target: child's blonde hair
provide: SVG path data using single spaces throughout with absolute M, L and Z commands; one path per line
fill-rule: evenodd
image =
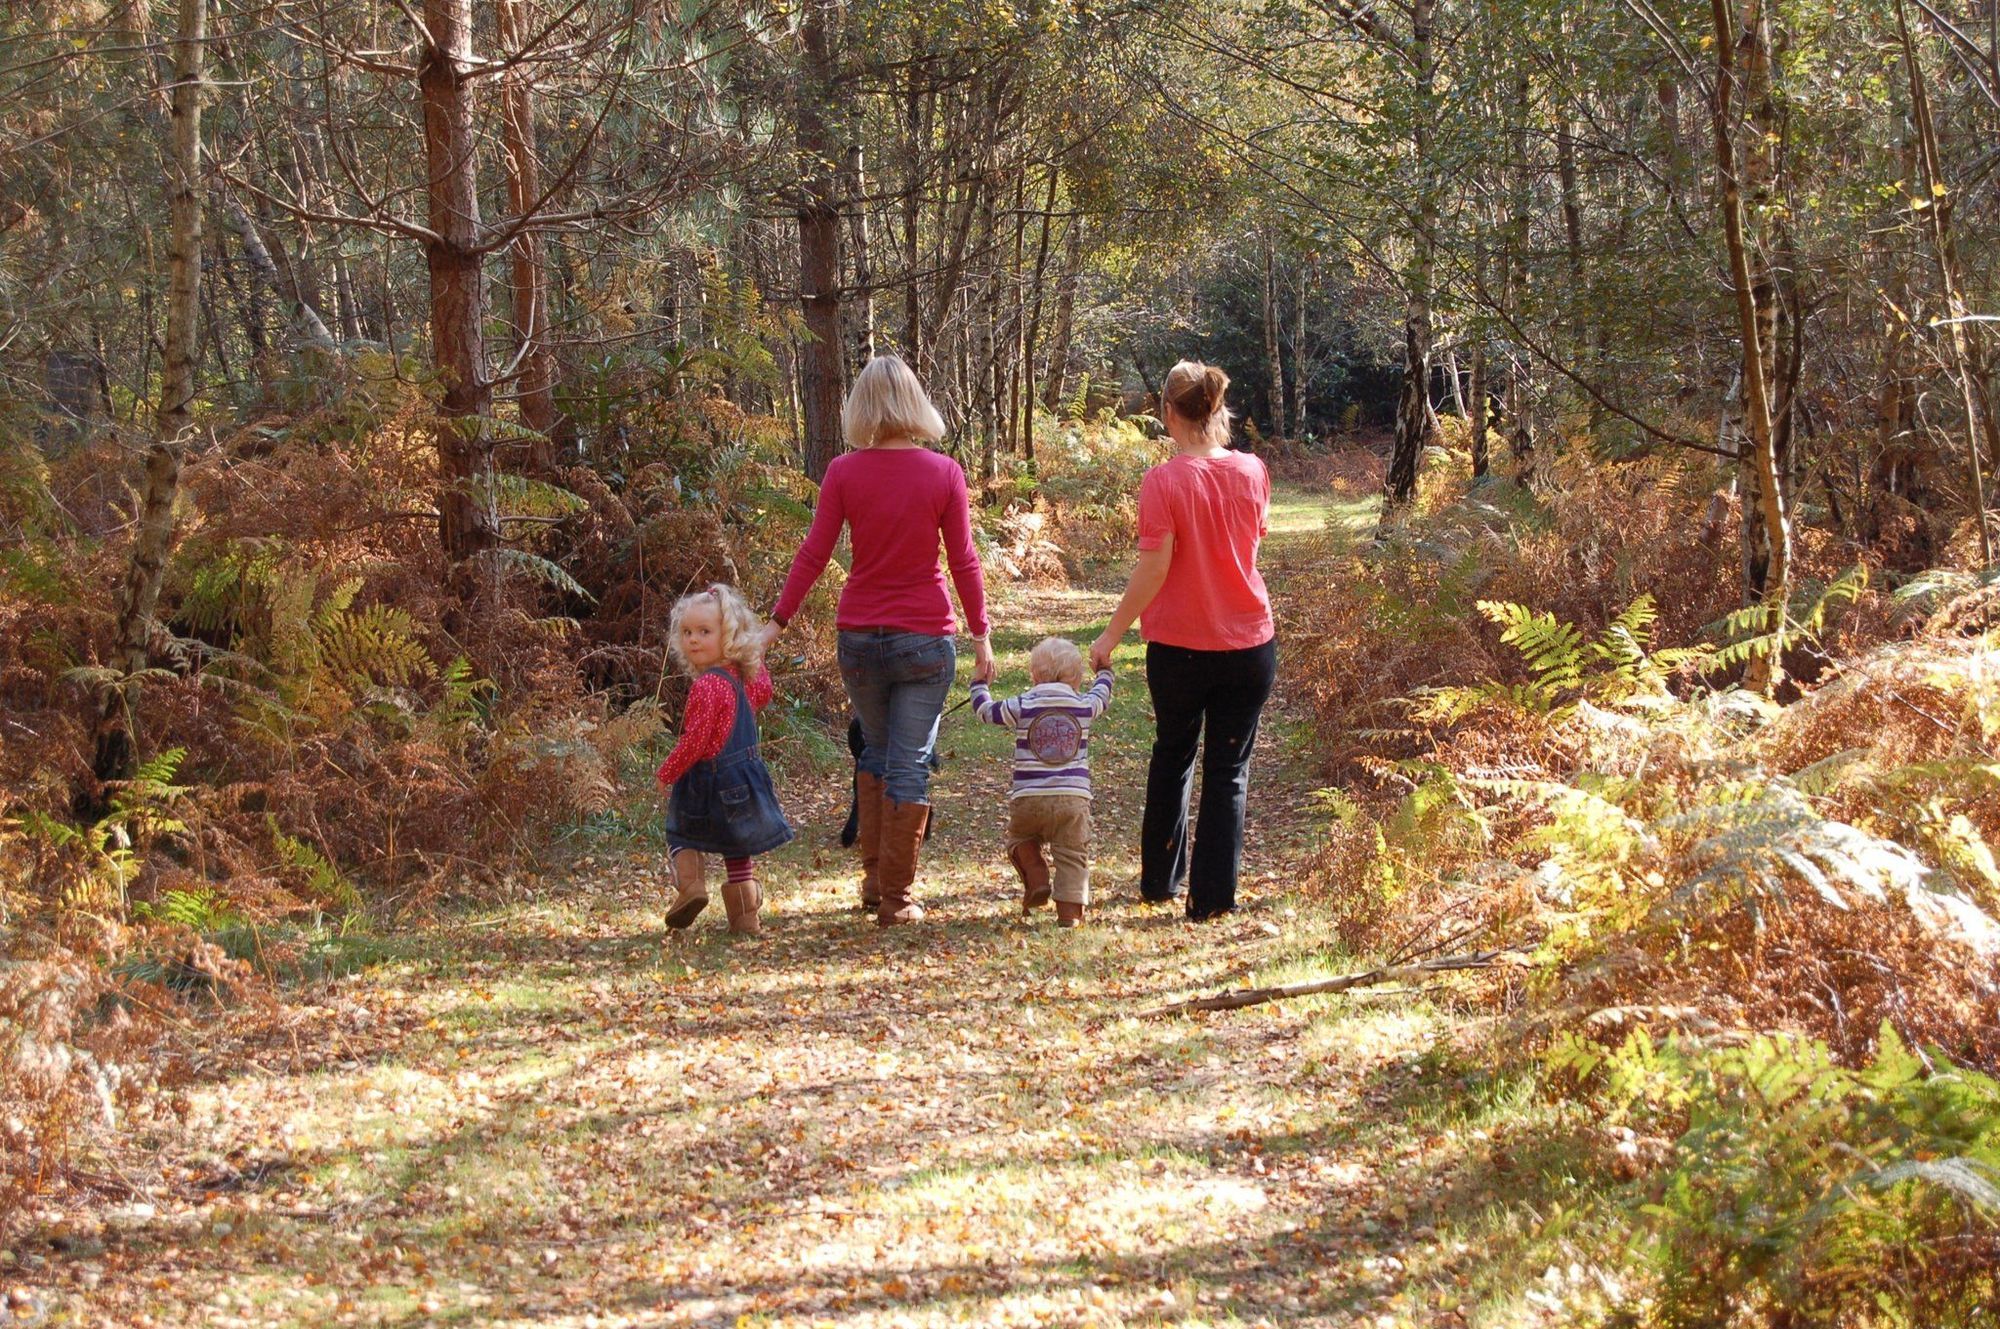
M 1031 676 L 1035 682 L 1061 681 L 1080 691 L 1084 680 L 1084 658 L 1079 648 L 1069 640 L 1058 637 L 1049 637 L 1036 644 L 1031 650 L 1029 659 Z
M 754 676 L 761 663 L 760 620 L 735 587 L 722 583 L 714 583 L 705 589 L 682 596 L 672 607 L 668 628 L 668 645 L 673 658 L 684 671 L 692 673 L 692 669 L 682 652 L 679 632 L 688 609 L 704 603 L 712 603 L 718 607 L 724 660 L 735 665 L 746 682 Z

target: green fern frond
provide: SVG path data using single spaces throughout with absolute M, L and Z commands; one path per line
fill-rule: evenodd
M 377 603 L 355 611 L 341 610 L 320 615 L 318 653 L 322 669 L 355 693 L 373 686 L 405 687 L 434 676 L 435 667 L 426 649 L 418 639 L 415 621 L 404 611 Z
M 568 572 L 550 559 L 523 550 L 506 547 L 497 547 L 484 550 L 481 556 L 491 560 L 504 570 L 522 573 L 553 588 L 594 604 L 596 599 Z
M 288 835 L 280 827 L 275 817 L 267 814 L 267 827 L 281 861 L 304 874 L 308 889 L 317 899 L 342 911 L 352 913 L 362 908 L 363 902 L 359 891 L 334 862 L 308 841 Z
M 31 536 L 17 547 L 0 551 L 0 589 L 12 595 L 46 604 L 64 603 L 74 598 L 74 588 L 65 564 L 67 560 L 56 543 L 43 537 Z
M 447 423 L 461 438 L 469 442 L 542 444 L 548 441 L 547 435 L 524 424 L 495 416 L 474 414 L 450 417 Z
M 499 689 L 493 681 L 477 676 L 468 658 L 460 656 L 450 661 L 439 674 L 442 696 L 429 715 L 433 722 L 447 728 L 456 728 L 476 723 L 489 723 Z
M 766 486 L 758 486 L 745 490 L 742 496 L 742 509 L 759 517 L 773 511 L 799 524 L 810 523 L 813 511 L 810 504 L 782 491 Z
M 119 692 L 130 693 L 145 684 L 171 681 L 177 677 L 173 670 L 157 667 L 146 667 L 132 673 L 106 666 L 76 666 L 64 671 L 60 678 L 95 692 Z
M 475 491 L 493 509 L 510 516 L 565 516 L 587 509 L 588 502 L 572 491 L 547 482 L 507 472 L 496 472 L 488 484 Z
M 198 933 L 209 934 L 239 925 L 244 921 L 228 898 L 211 888 L 204 887 L 193 890 L 172 889 L 165 891 L 153 903 L 135 905 L 133 911 L 136 916 L 184 926 Z
M 1869 572 L 1866 564 L 1858 564 L 1843 573 L 1816 595 L 1799 621 L 1799 627 L 1816 638 L 1825 631 L 1830 619 L 1838 608 L 1851 604 L 1869 587 Z
M 1519 651 L 1541 685 L 1556 689 L 1576 688 L 1582 682 L 1585 660 L 1585 638 L 1574 625 L 1558 621 L 1552 613 L 1532 611 L 1521 605 L 1508 602 L 1481 600 L 1476 603 L 1482 614 L 1502 628 L 1501 640 Z
M 1979 574 L 1950 568 L 1934 568 L 1916 574 L 1895 589 L 1891 598 L 1900 603 L 1913 604 L 1922 609 L 1930 609 L 1947 600 L 1987 585 L 2000 584 L 2000 568 L 1989 569 Z

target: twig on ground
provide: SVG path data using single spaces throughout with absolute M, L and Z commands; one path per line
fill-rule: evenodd
M 1139 1019 L 1202 1011 L 1231 1010 L 1300 996 L 1336 993 L 1359 987 L 1369 987 L 1426 974 L 1496 967 L 1504 957 L 1527 954 L 1525 947 L 1506 947 L 1440 957 L 1409 964 L 1393 965 L 1322 980 L 1260 988 L 1237 990 L 1166 1005 L 1139 1012 Z

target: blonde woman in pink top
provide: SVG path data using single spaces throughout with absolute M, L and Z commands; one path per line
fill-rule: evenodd
M 1186 893 L 1188 917 L 1201 921 L 1235 909 L 1250 761 L 1262 712 L 1276 677 L 1276 652 L 1269 596 L 1256 564 L 1259 542 L 1267 530 L 1271 482 L 1256 456 L 1229 450 L 1230 414 L 1223 402 L 1229 379 L 1220 369 L 1184 360 L 1169 372 L 1162 393 L 1162 416 L 1177 452 L 1143 478 L 1138 510 L 1138 558 L 1127 589 L 1092 652 L 1092 665 L 1102 668 L 1136 618 L 1147 646 L 1145 669 L 1157 720 L 1141 834 L 1141 895 L 1149 901 L 1168 902 Z M 1190 841 L 1189 808 L 1197 754 L 1202 766 L 1202 794 Z
M 974 547 L 965 475 L 955 461 L 920 445 L 943 436 L 944 423 L 913 373 L 895 356 L 872 359 L 857 378 L 843 409 L 843 431 L 851 451 L 833 460 L 823 478 L 814 517 L 765 631 L 765 646 L 774 641 L 824 570 L 844 527 L 850 535 L 851 567 L 837 610 L 839 668 L 865 743 L 856 775 L 857 846 L 863 862 L 862 899 L 882 926 L 913 923 L 925 916 L 913 895 L 918 856 L 929 814 L 929 760 L 956 665 L 956 626 L 939 558 L 942 547 L 975 650 L 974 681 L 990 681 L 994 673 L 981 567 Z

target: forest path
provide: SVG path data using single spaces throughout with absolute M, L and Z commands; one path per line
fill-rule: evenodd
M 1150 725 L 1137 644 L 1121 650 L 1119 688 L 1095 745 L 1099 847 L 1091 925 L 1062 932 L 1048 910 L 1024 921 L 1002 853 L 1007 734 L 959 712 L 947 722 L 937 833 L 922 873 L 925 925 L 882 932 L 856 910 L 848 857 L 831 845 L 845 799 L 845 774 L 784 792 L 806 831 L 764 866 L 768 935 L 755 943 L 726 937 L 719 902 L 688 933 L 661 941 L 663 874 L 652 850 L 606 846 L 536 901 L 442 926 L 404 958 L 353 976 L 293 1010 L 290 1041 L 220 1055 L 193 1097 L 179 1203 L 116 1212 L 85 1258 L 57 1262 L 57 1294 L 85 1318 L 168 1324 L 760 1325 L 764 1324 L 1459 1324 L 1468 1248 L 1438 1235 L 1456 1179 L 1456 1146 L 1431 1117 L 1422 1053 L 1441 1021 L 1423 1002 L 1312 999 L 1197 1020 L 1133 1020 L 1128 1013 L 1193 990 L 1312 977 L 1345 967 L 1313 910 L 1284 893 L 1310 843 L 1312 778 L 1282 702 L 1269 720 L 1253 783 L 1244 913 L 1203 927 L 1134 900 L 1134 848 Z M 1282 488 L 1266 563 L 1281 604 L 1325 591 L 1324 554 L 1373 522 L 1370 507 Z M 1048 630 L 1088 642 L 1110 609 L 1115 587 L 997 591 L 1001 686 L 1021 686 L 1027 645 Z

